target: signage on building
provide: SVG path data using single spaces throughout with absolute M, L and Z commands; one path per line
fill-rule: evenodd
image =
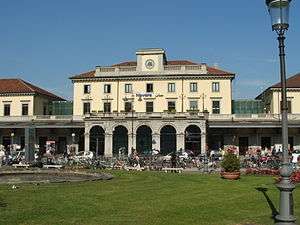
M 136 97 L 152 97 L 152 93 L 138 93 L 137 92 Z

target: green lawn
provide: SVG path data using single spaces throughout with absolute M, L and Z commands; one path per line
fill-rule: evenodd
M 265 225 L 274 223 L 271 219 L 271 211 L 263 194 L 254 188 L 261 186 L 268 188 L 267 194 L 277 207 L 279 193 L 274 186 L 272 177 L 243 176 L 239 181 L 229 181 L 221 179 L 218 175 L 201 175 L 197 173 L 189 174 L 169 174 L 154 172 L 112 172 L 115 178 L 109 181 L 102 181 L 75 183 L 47 184 L 35 185 L 20 185 L 19 189 L 12 190 L 10 185 L 0 185 L 0 225 L 21 224 L 40 225 L 44 224 L 59 225 L 67 224 L 106 225 L 176 225 L 231 225 L 247 223 L 252 223 Z M 295 212 L 300 222 L 300 185 L 294 190 Z

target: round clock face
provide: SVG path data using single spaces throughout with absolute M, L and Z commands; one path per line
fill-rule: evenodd
M 145 65 L 147 69 L 152 69 L 153 68 L 155 64 L 153 60 L 152 59 L 148 59 L 147 61 L 146 59 Z

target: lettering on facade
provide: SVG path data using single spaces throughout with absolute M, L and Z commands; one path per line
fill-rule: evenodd
M 152 93 L 138 93 L 137 92 L 136 97 L 152 97 Z

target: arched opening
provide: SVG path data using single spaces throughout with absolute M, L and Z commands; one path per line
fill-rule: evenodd
M 163 127 L 160 132 L 160 150 L 161 154 L 166 155 L 172 152 L 175 152 L 176 150 L 176 130 L 173 126 L 169 125 L 167 125 Z
M 139 154 L 146 155 L 151 153 L 152 151 L 152 132 L 151 128 L 145 125 L 141 125 L 137 130 L 136 139 L 136 149 Z
M 113 155 L 120 155 L 118 154 L 128 155 L 128 131 L 126 127 L 120 125 L 120 126 L 115 127 L 114 131 L 113 132 Z
M 94 126 L 90 131 L 90 151 L 94 152 L 95 156 L 102 156 L 104 155 L 105 143 L 105 132 L 103 128 L 99 126 Z
M 201 130 L 198 126 L 194 125 L 189 125 L 185 130 L 185 150 L 188 151 L 192 151 L 195 156 L 199 155 L 201 152 Z

